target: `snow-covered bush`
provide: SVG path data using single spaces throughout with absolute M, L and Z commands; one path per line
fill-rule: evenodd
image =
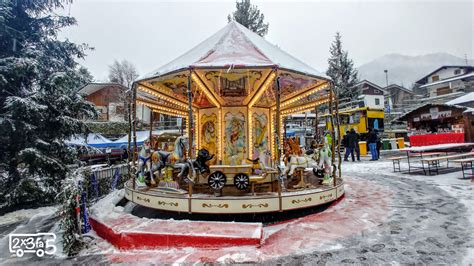
M 84 245 L 84 242 L 81 236 L 80 220 L 78 220 L 77 209 L 79 207 L 81 191 L 81 187 L 78 186 L 78 181 L 84 179 L 88 172 L 81 168 L 75 171 L 69 178 L 67 178 L 62 182 L 63 186 L 63 190 L 58 196 L 57 200 L 61 203 L 61 207 L 59 210 L 60 224 L 62 239 L 63 250 L 66 255 L 71 256 L 76 255 Z

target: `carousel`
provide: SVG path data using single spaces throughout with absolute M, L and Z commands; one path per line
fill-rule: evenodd
M 334 147 L 327 140 L 306 151 L 293 140 L 284 140 L 283 121 L 286 116 L 311 111 L 323 104 L 328 105 L 331 114 L 335 102 L 329 78 L 288 54 L 236 22 L 232 22 L 197 46 L 173 61 L 142 77 L 134 83 L 133 110 L 139 105 L 147 106 L 153 112 L 180 117 L 186 122 L 185 134 L 177 138 L 168 150 L 153 150 L 149 142 L 139 148 L 135 145 L 135 155 L 132 161 L 135 166 L 134 178 L 125 184 L 125 197 L 136 204 L 163 211 L 195 213 L 215 215 L 282 212 L 321 205 L 335 201 L 344 195 L 344 184 L 336 164 Z

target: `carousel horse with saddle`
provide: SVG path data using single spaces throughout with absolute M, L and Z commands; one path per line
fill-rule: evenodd
M 205 163 L 213 158 L 206 149 L 199 150 L 197 158 L 191 160 L 187 158 L 186 153 L 189 144 L 187 136 L 180 136 L 175 140 L 173 152 L 158 151 L 150 152 L 149 143 L 147 142 L 143 145 L 139 155 L 138 172 L 139 180 L 142 186 L 145 184 L 145 179 L 149 182 L 151 186 L 156 186 L 155 176 L 162 178 L 157 187 L 168 187 L 179 188 L 178 183 L 173 178 L 173 170 L 178 169 L 179 171 L 177 177 L 182 178 L 186 183 L 193 182 L 196 175 L 196 170 L 201 174 L 211 171 Z M 162 170 L 165 169 L 163 177 L 162 175 Z

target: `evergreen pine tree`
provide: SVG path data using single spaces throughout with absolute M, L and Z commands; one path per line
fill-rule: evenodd
M 357 71 L 354 67 L 354 63 L 348 56 L 348 52 L 343 50 L 342 46 L 341 35 L 338 33 L 336 33 L 335 39 L 331 45 L 330 50 L 330 57 L 328 60 L 329 67 L 326 74 L 331 77 L 334 83 L 334 87 L 335 93 L 340 99 L 347 98 L 351 100 L 356 100 L 360 92 L 354 86 L 358 81 L 357 75 Z
M 260 11 L 257 6 L 251 5 L 250 0 L 241 0 L 236 2 L 236 11 L 233 12 L 232 15 L 228 15 L 228 22 L 234 20 L 261 36 L 265 36 L 268 32 L 269 23 L 264 24 L 264 15 Z
M 62 28 L 75 24 L 75 18 L 58 15 L 53 11 L 71 1 L 65 0 L 31 1 L 0 1 L 0 172 L 4 172 L 0 179 L 0 201 L 8 206 L 17 204 L 34 205 L 44 202 L 51 202 L 68 170 L 67 164 L 74 162 L 76 157 L 73 149 L 66 145 L 65 140 L 76 134 L 88 130 L 81 119 L 94 116 L 96 113 L 92 105 L 83 100 L 76 92 L 77 88 L 91 80 L 91 76 L 87 70 L 79 66 L 76 60 L 85 56 L 85 52 L 88 48 L 86 44 L 78 45 L 65 40 L 58 40 L 57 33 Z

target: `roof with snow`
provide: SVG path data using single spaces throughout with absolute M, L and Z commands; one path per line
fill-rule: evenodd
M 277 67 L 280 69 L 293 71 L 318 78 L 329 79 L 327 76 L 319 72 L 310 66 L 292 56 L 245 27 L 237 22 L 232 21 L 223 28 L 181 56 L 157 69 L 139 78 L 139 81 L 163 76 L 175 72 L 191 68 L 244 68 L 267 67 Z
M 385 95 L 386 91 L 386 90 L 374 83 L 367 80 L 363 80 L 359 82 L 352 87 L 360 87 L 364 85 L 368 85 L 383 92 Z
M 421 78 L 417 81 L 414 83 L 422 85 L 427 83 L 428 81 L 428 77 L 439 71 L 443 69 L 450 68 L 457 68 L 466 69 L 469 71 L 474 71 L 474 66 L 458 65 L 445 65 L 438 68 Z
M 446 104 L 451 105 L 460 105 L 471 102 L 474 102 L 474 92 L 469 92 L 471 93 L 467 93 L 467 94 L 457 98 L 450 101 L 446 102 Z
M 91 133 L 87 135 L 87 138 L 84 138 L 84 135 L 77 135 L 73 136 L 68 140 L 65 142 L 69 144 L 80 145 L 92 145 L 97 144 L 108 143 L 113 142 L 100 134 L 96 133 Z
M 435 107 L 442 106 L 454 108 L 464 111 L 469 108 L 463 106 L 454 104 L 442 103 L 426 103 L 406 113 L 395 119 L 395 121 L 405 121 L 410 114 L 418 112 L 421 109 L 428 107 Z
M 127 88 L 118 83 L 89 83 L 79 89 L 77 93 L 84 96 L 90 95 L 104 88 L 109 87 L 121 87 L 126 89 Z
M 414 92 L 406 88 L 405 88 L 402 86 L 396 84 L 392 84 L 384 88 L 386 91 L 390 90 L 395 89 L 401 90 L 411 94 L 414 94 Z
M 450 78 L 445 79 L 430 83 L 420 86 L 420 88 L 423 88 L 431 86 L 445 83 L 454 81 L 463 79 L 470 78 L 474 77 L 474 72 L 469 73 L 464 75 L 455 76 Z

